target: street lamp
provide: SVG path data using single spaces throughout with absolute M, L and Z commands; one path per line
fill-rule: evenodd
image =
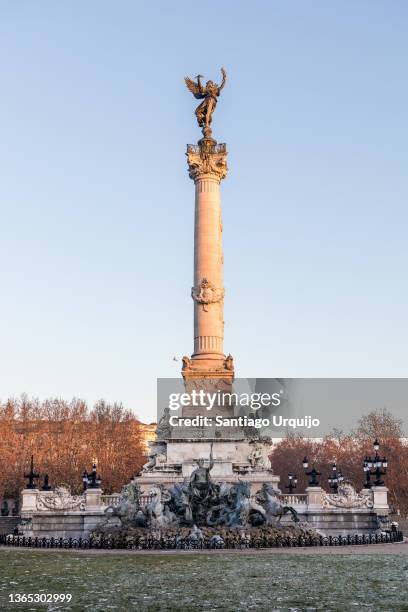
M 49 476 L 47 472 L 44 476 L 44 482 L 42 487 L 40 488 L 44 491 L 51 491 L 52 489 L 52 488 L 49 484 Z
M 288 474 L 288 485 L 285 486 L 286 489 L 288 489 L 291 495 L 296 488 L 297 486 L 297 477 L 296 475 Z
M 319 486 L 319 483 L 316 477 L 321 475 L 321 473 L 316 470 L 314 463 L 312 469 L 308 472 L 306 471 L 309 465 L 309 463 L 307 457 L 305 456 L 303 460 L 303 466 L 306 475 L 311 477 L 309 482 L 309 486 L 313 486 L 315 487 Z
M 88 488 L 100 488 L 101 482 L 102 482 L 100 477 L 98 476 L 97 471 L 96 463 L 94 463 L 92 469 L 92 471 L 90 475 L 85 471 L 84 470 L 82 481 L 83 479 L 84 489 L 85 490 Z
M 328 477 L 329 486 L 333 491 L 336 495 L 338 492 L 338 488 L 341 483 L 344 479 L 344 478 L 340 470 L 337 469 L 337 466 L 335 462 L 333 462 L 332 467 L 332 475 Z
M 87 471 L 85 470 L 83 473 L 82 482 L 83 480 L 83 490 L 86 491 L 88 486 L 89 476 Z
M 366 476 L 366 480 L 363 486 L 364 488 L 369 489 L 372 487 L 371 477 L 371 473 L 369 464 L 371 459 L 367 456 L 366 456 L 363 463 L 363 472 L 364 470 Z M 372 466 L 372 461 L 371 464 Z
M 388 462 L 385 456 L 381 459 L 378 453 L 380 446 L 377 437 L 373 443 L 373 447 L 375 451 L 375 455 L 373 459 L 371 456 L 366 456 L 363 465 L 363 469 L 366 474 L 366 481 L 364 484 L 364 488 L 371 488 L 373 485 L 378 486 L 384 486 L 384 481 L 380 478 L 386 474 L 386 470 L 388 466 Z M 371 476 L 376 477 L 373 484 L 371 480 Z
M 28 483 L 26 486 L 27 489 L 36 489 L 37 487 L 35 483 L 35 480 L 39 478 L 39 474 L 34 471 L 33 456 L 34 455 L 31 455 L 31 459 L 30 472 L 26 474 L 25 473 L 23 477 L 28 479 Z

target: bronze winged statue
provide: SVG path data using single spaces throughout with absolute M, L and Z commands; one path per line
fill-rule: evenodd
M 198 123 L 198 124 L 203 130 L 204 135 L 210 134 L 211 130 L 210 126 L 212 121 L 212 115 L 215 109 L 217 103 L 217 99 L 226 82 L 227 75 L 225 69 L 221 67 L 222 79 L 221 85 L 218 85 L 209 79 L 204 86 L 200 80 L 204 77 L 201 75 L 196 75 L 197 83 L 188 77 L 185 77 L 185 82 L 187 87 L 193 94 L 196 99 L 203 99 L 195 111 Z

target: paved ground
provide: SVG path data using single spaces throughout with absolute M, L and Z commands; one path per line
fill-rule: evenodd
M 302 547 L 296 548 L 270 548 L 262 549 L 198 550 L 126 550 L 70 549 L 35 549 L 0 546 L 0 555 L 2 550 L 34 551 L 46 554 L 61 553 L 65 554 L 104 555 L 132 555 L 145 556 L 158 555 L 162 556 L 197 555 L 255 555 L 259 554 L 278 555 L 283 554 L 300 555 L 395 555 L 408 556 L 408 538 L 404 542 L 398 543 L 380 544 L 337 546 Z
M 247 551 L 223 551 L 138 553 L 129 551 L 71 551 L 0 548 L 0 611 L 31 610 L 35 612 L 129 612 L 133 611 L 222 612 L 337 612 L 408 612 L 408 569 L 407 544 L 376 545 L 339 548 L 276 549 Z M 20 603 L 22 594 L 40 597 L 46 597 L 50 603 Z M 68 594 L 70 602 L 60 600 Z

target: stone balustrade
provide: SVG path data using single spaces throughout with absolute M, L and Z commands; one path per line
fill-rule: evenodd
M 307 501 L 308 495 L 306 494 L 284 494 L 280 496 L 280 500 L 286 505 L 290 506 L 307 505 Z
M 107 494 L 101 496 L 101 500 L 103 505 L 107 507 L 112 507 L 114 508 L 119 506 L 120 502 L 120 495 L 118 494 Z
M 107 495 L 102 495 L 101 498 L 102 505 L 105 507 L 111 507 L 115 508 L 119 506 L 121 498 L 119 493 Z M 140 497 L 140 506 L 143 507 L 147 506 L 154 496 L 150 494 L 141 494 Z

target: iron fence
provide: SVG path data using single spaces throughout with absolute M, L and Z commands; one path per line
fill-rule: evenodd
M 46 538 L 9 535 L 0 535 L 0 545 L 25 548 L 75 549 L 160 550 L 192 550 L 215 549 L 250 549 L 337 546 L 360 545 L 399 542 L 403 542 L 403 535 L 401 531 L 376 534 L 337 536 L 308 536 L 304 535 L 294 536 L 266 535 L 254 536 L 247 534 L 244 538 L 239 534 L 230 534 L 221 539 L 217 536 L 207 537 L 201 539 L 185 538 L 175 535 L 160 537 L 150 536 L 92 536 L 88 538 Z

